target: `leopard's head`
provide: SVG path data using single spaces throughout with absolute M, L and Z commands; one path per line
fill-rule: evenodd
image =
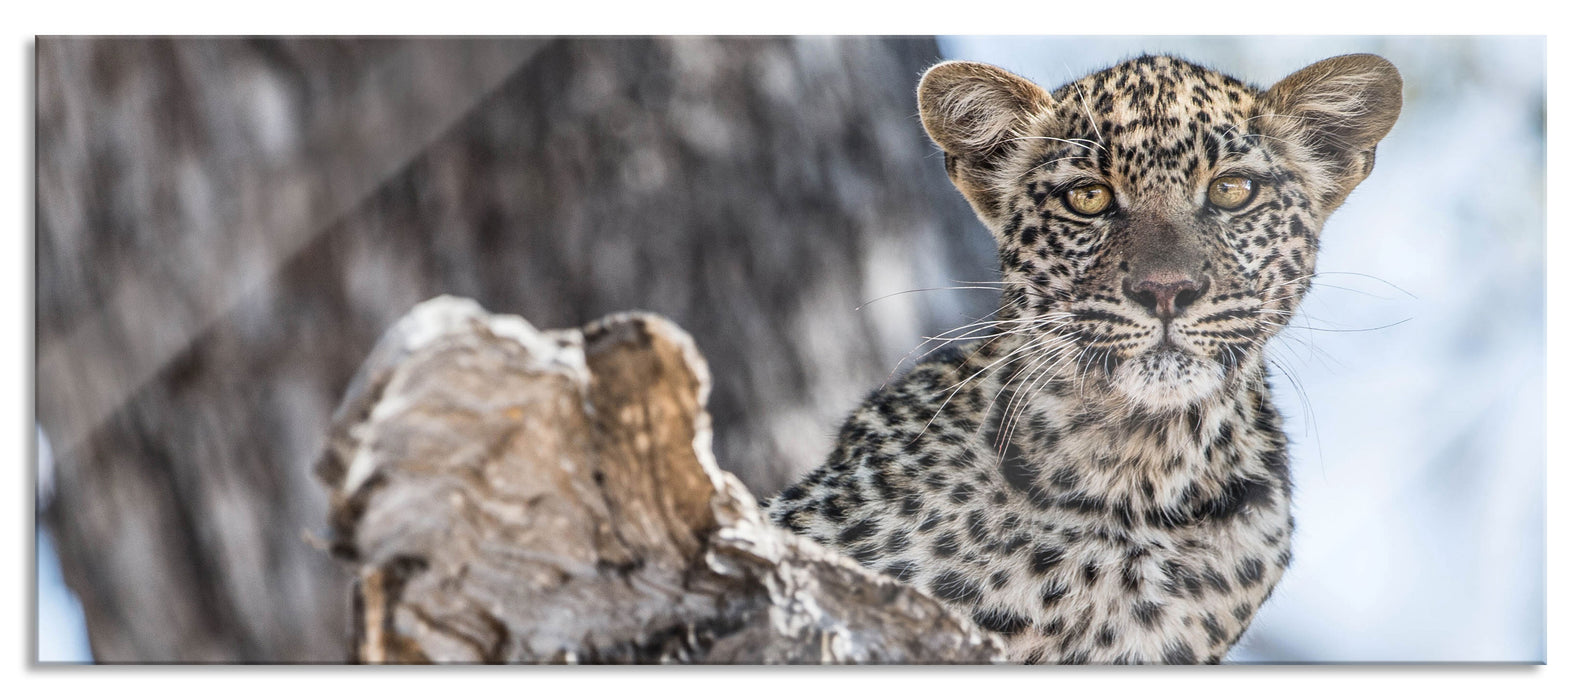
M 1262 366 L 1262 347 L 1286 322 L 1309 287 L 1322 224 L 1373 167 L 1375 146 L 1393 126 L 1401 106 L 1401 78 L 1392 64 L 1378 56 L 1358 54 L 1327 59 L 1296 72 L 1265 91 L 1176 58 L 1141 57 L 1049 91 L 994 66 L 956 60 L 928 70 L 919 87 L 920 114 L 927 133 L 944 151 L 948 175 L 996 237 L 1004 287 L 1002 325 L 1026 338 L 1020 359 L 1026 371 L 1098 388 L 1128 405 L 1154 412 L 1182 410 L 1234 386 L 1234 379 Z

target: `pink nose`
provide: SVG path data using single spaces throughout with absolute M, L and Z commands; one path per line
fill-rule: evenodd
M 1183 275 L 1151 274 L 1138 281 L 1128 279 L 1123 282 L 1123 294 L 1160 319 L 1168 320 L 1180 314 L 1182 310 L 1200 298 L 1207 286 L 1207 279 L 1194 279 Z

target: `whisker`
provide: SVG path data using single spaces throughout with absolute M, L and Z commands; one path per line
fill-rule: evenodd
M 1078 93 L 1087 116 L 1093 129 L 1094 133 L 1098 138 L 1102 148 L 1103 139 L 1102 132 L 1099 128 L 1093 115 L 1089 101 L 1087 96 L 1081 85 L 1078 83 L 1074 85 Z
M 925 339 L 907 353 L 896 363 L 885 383 L 887 386 L 894 378 L 896 373 L 907 360 L 916 356 L 920 358 L 936 351 L 954 341 L 950 340 L 944 340 L 934 347 L 918 355 L 918 349 L 929 343 L 930 339 Z M 977 322 L 965 324 L 944 332 L 942 336 L 959 331 L 967 332 L 971 329 L 988 325 L 996 325 L 1001 322 L 997 319 L 993 321 L 984 321 L 990 316 L 997 315 L 1012 305 L 1008 301 L 995 310 L 978 317 Z
M 1414 299 L 1419 299 L 1415 295 L 1401 287 L 1382 278 L 1370 274 L 1353 272 L 1339 271 L 1316 272 L 1312 277 L 1332 275 L 1351 276 L 1361 277 L 1373 280 L 1386 285 Z
M 1011 360 L 1020 355 L 1038 348 L 1038 343 L 1031 342 L 1013 350 L 997 360 L 981 369 L 965 379 L 945 389 L 935 392 L 935 396 L 948 390 L 950 393 L 918 434 L 911 442 L 915 441 L 923 436 L 957 393 L 969 382 L 992 368 Z
M 1002 412 L 1000 425 L 998 427 L 1000 438 L 998 449 L 1003 454 L 1007 432 L 1006 423 L 1015 407 L 1017 398 L 1021 392 L 1021 388 L 1034 373 L 1052 359 L 1058 359 L 1060 351 L 1072 345 L 1076 337 L 1068 334 L 1061 334 L 1058 338 L 1060 342 L 1040 353 L 1029 363 L 1020 368 L 1007 379 L 990 403 L 994 405 L 1007 386 L 1019 376 L 1026 374 L 1013 392 L 1006 411 Z M 980 432 L 989 415 L 985 414 L 984 420 L 980 422 Z M 1011 427 L 1014 431 L 1014 422 Z
M 1034 171 L 1049 165 L 1060 162 L 1076 160 L 1086 160 L 1088 156 L 1071 156 L 1067 157 L 1056 158 L 1042 162 L 1024 171 L 1021 175 L 1024 176 Z M 1038 203 L 1042 206 L 1042 200 Z
M 1071 139 L 1043 136 L 1020 136 L 1018 137 L 1008 137 L 995 142 L 995 145 L 1013 141 L 1034 140 L 1041 140 L 1061 142 L 1075 145 L 1092 151 L 1094 147 L 1079 142 L 1085 142 L 1095 144 L 1102 150 L 1103 146 L 1091 140 L 1085 139 Z
M 864 302 L 857 307 L 854 307 L 853 311 L 859 311 L 867 306 L 879 301 L 900 295 L 932 291 L 959 290 L 968 290 L 1001 291 L 996 287 L 970 286 L 950 286 L 948 287 L 941 287 L 923 288 L 900 291 L 884 295 Z
M 1013 394 L 1006 416 L 1002 416 L 1001 432 L 1003 445 L 999 448 L 1001 459 L 1014 436 L 1014 432 L 1026 410 L 1031 406 L 1032 399 L 1038 395 L 1048 383 L 1058 376 L 1056 372 L 1062 369 L 1063 365 L 1069 364 L 1070 357 L 1061 355 L 1060 351 L 1072 346 L 1075 342 L 1058 347 L 1045 355 L 1051 357 L 1050 361 L 1039 363 L 1036 367 L 1043 368 L 1038 377 L 1048 377 L 1040 383 L 1035 377 L 1036 387 L 1024 392 L 1020 386 Z M 1022 394 L 1022 398 L 1018 406 L 1017 394 Z M 1005 425 L 1008 416 L 1009 426 Z M 1071 336 L 1073 342 L 1076 336 Z
M 1351 333 L 1376 331 L 1391 328 L 1405 323 L 1411 320 L 1411 318 L 1406 318 L 1395 322 L 1380 326 L 1365 328 L 1352 329 L 1346 328 L 1320 328 L 1308 326 L 1291 325 L 1287 324 L 1285 327 L 1311 331 L 1324 332 Z

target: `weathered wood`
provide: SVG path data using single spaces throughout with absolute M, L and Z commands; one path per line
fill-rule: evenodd
M 707 401 L 709 373 L 690 336 L 660 316 L 618 313 L 577 330 L 538 332 L 519 317 L 486 314 L 472 301 L 443 296 L 418 306 L 383 337 L 338 408 L 318 474 L 330 492 L 335 552 L 356 565 L 352 655 L 362 662 L 525 662 L 908 663 L 984 662 L 1001 658 L 1004 644 L 919 591 L 861 568 L 856 562 L 769 524 L 738 480 L 714 464 Z

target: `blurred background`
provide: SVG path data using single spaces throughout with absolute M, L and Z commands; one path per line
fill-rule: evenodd
M 941 159 L 917 125 L 913 88 L 922 71 L 941 57 L 991 61 L 1051 87 L 1144 52 L 1176 54 L 1264 86 L 1311 62 L 1344 52 L 1373 51 L 1395 62 L 1406 82 L 1405 108 L 1372 173 L 1326 226 L 1316 285 L 1296 322 L 1274 343 L 1275 389 L 1293 439 L 1297 527 L 1294 564 L 1229 660 L 1243 662 L 1544 661 L 1544 396 L 1545 44 L 1538 37 L 1106 37 L 471 39 L 37 39 L 37 649 L 39 661 L 343 661 L 348 573 L 312 544 L 325 527 L 326 496 L 310 476 L 330 411 L 377 335 L 414 303 L 445 292 L 548 328 L 575 326 L 614 311 L 639 308 L 666 314 L 693 334 L 712 367 L 716 455 L 757 494 L 769 494 L 823 459 L 842 417 L 923 338 L 990 312 L 993 294 L 937 289 L 996 275 L 991 239 L 945 179 Z

